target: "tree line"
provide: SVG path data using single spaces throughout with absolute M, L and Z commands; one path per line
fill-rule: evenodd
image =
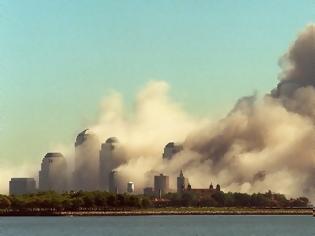
M 235 192 L 233 193 L 231 192 L 225 193 L 221 191 L 216 191 L 211 194 L 205 194 L 201 195 L 193 192 L 187 191 L 181 194 L 175 193 L 170 193 L 165 196 L 170 200 L 169 204 L 175 206 L 188 206 L 211 207 L 277 207 L 281 208 L 294 207 L 309 207 L 309 199 L 305 197 L 292 198 L 288 199 L 282 194 L 277 193 L 273 193 L 269 191 L 265 193 L 257 193 L 251 194 Z
M 42 211 L 46 210 L 53 211 L 67 211 L 90 210 L 102 210 L 118 208 L 144 208 L 150 206 L 151 202 L 148 198 L 139 195 L 119 194 L 114 194 L 100 191 L 88 192 L 78 191 L 80 192 L 70 192 L 59 194 L 55 192 L 44 192 L 15 196 L 0 195 L 0 209 L 9 210 L 36 211 Z
M 80 192 L 68 192 L 60 194 L 53 192 L 43 192 L 32 194 L 13 196 L 0 195 L 0 210 L 27 211 L 71 211 L 88 210 L 99 211 L 119 209 L 128 209 L 132 208 L 137 209 L 152 207 L 190 207 L 188 206 L 197 207 L 277 207 L 281 208 L 294 207 L 308 207 L 310 201 L 305 197 L 287 199 L 283 194 L 273 193 L 269 191 L 265 193 L 256 193 L 252 194 L 232 192 L 225 193 L 221 191 L 216 191 L 210 194 L 199 194 L 187 191 L 183 193 L 169 193 L 165 195 L 160 199 L 153 197 L 149 198 L 143 195 L 115 194 L 100 191 L 88 192 L 78 191 Z

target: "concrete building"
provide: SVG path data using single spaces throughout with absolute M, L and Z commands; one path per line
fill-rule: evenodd
M 172 158 L 175 154 L 179 152 L 183 149 L 182 145 L 175 144 L 174 142 L 171 142 L 167 144 L 164 148 L 163 157 L 162 155 L 163 159 L 169 160 L 172 159 Z
M 132 182 L 128 182 L 127 185 L 127 192 L 130 193 L 134 193 L 135 189 L 134 183 Z
M 181 193 L 185 191 L 187 188 L 189 184 L 189 182 L 188 178 L 185 178 L 181 169 L 180 174 L 177 178 L 177 193 Z
M 99 158 L 100 170 L 99 168 L 100 178 L 100 189 L 108 191 L 109 189 L 109 178 L 111 171 L 117 167 L 118 167 L 116 161 L 118 161 L 117 154 L 116 156 L 117 152 L 118 139 L 114 137 L 113 137 L 106 139 L 106 142 L 101 145 L 101 148 Z
M 41 169 L 39 172 L 39 191 L 50 191 L 63 192 L 67 191 L 68 182 L 67 175 L 67 165 L 66 161 L 64 157 L 61 153 L 47 153 L 43 159 L 41 165 Z
M 208 197 L 213 195 L 214 193 L 222 191 L 221 190 L 220 186 L 221 185 L 217 184 L 215 189 L 212 184 L 212 182 L 209 187 L 210 188 L 200 189 L 193 189 L 191 185 L 189 183 L 187 189 L 186 188 L 185 192 L 190 192 L 195 194 L 199 199 L 199 200 L 202 199 L 208 198 Z
M 99 155 L 100 143 L 96 135 L 86 129 L 80 133 L 78 135 L 76 139 L 75 146 L 75 166 L 73 176 L 73 181 L 74 189 L 78 191 L 81 190 L 86 191 L 90 191 L 99 190 Z
M 152 187 L 145 187 L 143 190 L 143 194 L 148 197 L 150 197 L 154 196 L 154 191 Z
M 36 182 L 34 178 L 11 178 L 11 179 L 9 182 L 9 194 L 12 195 L 20 195 L 34 193 L 36 192 Z
M 160 196 L 169 192 L 169 176 L 166 176 L 162 174 L 158 175 L 160 176 L 154 176 L 154 191 L 157 196 Z
M 122 193 L 126 192 L 126 185 L 125 185 L 123 180 L 118 171 L 113 170 L 113 171 L 110 172 L 109 177 L 109 192 L 119 194 L 117 193 Z

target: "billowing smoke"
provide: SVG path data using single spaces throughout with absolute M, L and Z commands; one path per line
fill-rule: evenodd
M 270 93 L 260 98 L 256 95 L 240 98 L 227 116 L 216 122 L 194 116 L 185 112 L 179 104 L 173 101 L 168 94 L 169 87 L 167 83 L 159 81 L 152 81 L 139 91 L 132 107 L 126 106 L 120 94 L 114 93 L 105 99 L 102 105 L 102 114 L 98 122 L 90 127 L 102 143 L 112 136 L 118 139 L 117 153 L 107 160 L 108 166 L 116 170 L 126 183 L 130 181 L 135 183 L 136 190 L 140 192 L 145 186 L 153 186 L 153 175 L 161 173 L 169 175 L 171 182 L 171 188 L 175 188 L 175 179 L 181 169 L 189 180 L 193 188 L 208 188 L 211 182 L 215 184 L 219 183 L 224 191 L 263 192 L 270 190 L 286 194 L 290 197 L 304 195 L 315 199 L 315 88 L 315 25 L 308 25 L 281 59 L 282 72 L 278 86 Z M 170 142 L 175 142 L 182 145 L 183 149 L 169 159 L 162 159 L 163 147 Z
M 185 147 L 201 156 L 201 162 L 209 166 L 210 176 L 222 183 L 225 190 L 245 191 L 250 192 L 270 190 L 287 194 L 291 196 L 304 195 L 314 198 L 315 194 L 315 131 L 314 127 L 315 95 L 315 25 L 309 25 L 299 36 L 281 60 L 283 71 L 280 77 L 280 82 L 277 87 L 272 93 L 259 100 L 255 96 L 242 98 L 237 103 L 232 111 L 223 119 L 213 126 L 195 132 L 189 135 L 185 143 Z
M 144 88 L 140 90 L 134 102 L 133 107 L 128 109 L 124 104 L 120 94 L 115 93 L 105 99 L 103 103 L 103 114 L 97 124 L 90 127 L 100 138 L 104 143 L 107 138 L 112 137 L 117 137 L 119 144 L 119 150 L 123 149 L 124 157 L 116 155 L 116 160 L 107 160 L 115 163 L 106 163 L 110 166 L 115 166 L 120 175 L 125 177 L 126 182 L 131 181 L 135 182 L 135 186 L 138 191 L 142 191 L 142 186 L 153 186 L 153 175 L 161 172 L 166 173 L 172 173 L 172 168 L 168 168 L 162 160 L 162 154 L 164 146 L 171 141 L 183 143 L 188 134 L 208 121 L 206 120 L 194 118 L 182 110 L 180 105 L 172 101 L 168 95 L 169 85 L 162 81 L 151 81 Z
M 272 92 L 259 99 L 256 95 L 241 98 L 226 117 L 215 123 L 211 123 L 207 120 L 201 121 L 189 115 L 182 110 L 179 105 L 171 101 L 167 94 L 167 84 L 163 82 L 152 82 L 139 92 L 132 113 L 128 113 L 119 94 L 114 94 L 104 101 L 104 112 L 99 122 L 91 128 L 101 137 L 117 136 L 126 150 L 127 156 L 116 169 L 128 179 L 135 182 L 138 187 L 152 184 L 154 174 L 162 172 L 169 175 L 174 181 L 181 168 L 193 187 L 208 187 L 210 183 L 220 183 L 225 191 L 263 192 L 269 190 L 286 194 L 290 196 L 305 195 L 311 197 L 315 197 L 315 131 L 314 127 L 315 103 L 315 25 L 309 25 L 298 37 L 281 60 L 281 65 L 283 69 L 278 86 Z M 175 155 L 171 160 L 162 160 L 163 147 L 170 141 L 175 141 L 183 144 L 183 150 Z M 172 187 L 176 187 L 173 181 Z

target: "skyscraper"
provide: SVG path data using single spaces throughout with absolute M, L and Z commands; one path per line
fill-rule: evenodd
M 47 153 L 43 159 L 41 165 L 41 169 L 39 172 L 39 191 L 50 191 L 63 192 L 67 190 L 67 165 L 66 161 L 64 157 L 61 153 Z
M 75 146 L 75 168 L 73 176 L 74 188 L 76 190 L 81 190 L 88 191 L 99 190 L 99 154 L 100 144 L 98 139 L 96 135 L 86 129 L 80 133 L 78 135 L 76 139 Z
M 118 161 L 117 158 L 117 151 L 118 139 L 114 137 L 112 137 L 107 139 L 105 143 L 103 143 L 101 147 L 99 161 L 100 167 L 99 171 L 100 175 L 100 188 L 103 190 L 109 190 L 109 178 L 111 171 L 117 167 L 118 166 L 116 162 Z
M 109 192 L 116 193 L 122 193 L 126 192 L 126 185 L 125 185 L 123 180 L 122 177 L 118 171 L 114 170 L 110 172 L 109 177 Z
M 183 149 L 182 145 L 175 144 L 174 142 L 171 142 L 167 144 L 164 148 L 163 157 L 162 155 L 163 159 L 165 159 L 170 160 L 175 154 L 179 152 Z

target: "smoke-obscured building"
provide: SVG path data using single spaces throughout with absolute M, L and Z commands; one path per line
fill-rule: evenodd
M 12 195 L 20 195 L 34 193 L 36 192 L 36 182 L 34 178 L 11 178 L 11 179 L 9 182 L 9 194 Z
M 175 142 L 171 142 L 167 144 L 164 148 L 163 157 L 162 155 L 163 159 L 165 159 L 170 160 L 176 153 L 180 152 L 183 148 L 183 146 L 178 144 L 173 143 Z
M 113 171 L 110 172 L 109 177 L 109 192 L 114 193 L 122 193 L 126 192 L 126 185 L 125 185 L 123 180 L 121 176 L 118 171 L 113 170 Z
M 97 136 L 86 129 L 80 133 L 78 135 L 76 139 L 75 146 L 75 166 L 73 176 L 73 182 L 75 191 L 76 190 L 93 191 L 99 189 L 99 154 L 100 144 Z
M 148 197 L 150 197 L 154 196 L 154 189 L 151 187 L 145 187 L 143 190 L 143 194 Z
M 181 169 L 180 174 L 177 178 L 177 192 L 180 193 L 184 192 L 187 188 L 189 184 L 189 182 L 188 178 L 185 178 Z
M 66 161 L 64 157 L 61 153 L 47 153 L 43 159 L 41 165 L 41 169 L 39 172 L 39 191 L 48 191 L 65 192 L 67 189 L 67 182 L 68 184 L 67 175 L 67 165 Z
M 165 194 L 169 192 L 169 176 L 166 176 L 162 174 L 158 175 L 160 176 L 154 176 L 154 190 L 156 195 L 159 196 Z
M 102 144 L 100 152 L 99 160 L 99 164 L 100 168 L 99 167 L 100 179 L 100 188 L 103 190 L 109 190 L 109 178 L 111 171 L 117 167 L 116 163 L 117 159 L 115 154 L 117 153 L 116 151 L 118 143 L 118 139 L 114 137 L 112 137 L 107 139 L 105 143 Z

